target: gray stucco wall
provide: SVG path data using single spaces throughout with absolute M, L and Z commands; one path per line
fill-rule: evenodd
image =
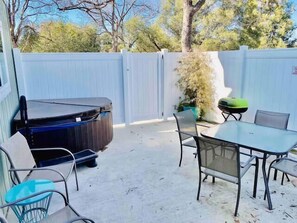
M 0 101 L 0 144 L 11 135 L 11 121 L 18 108 L 18 95 L 16 83 L 15 73 L 13 64 L 12 49 L 9 32 L 6 10 L 2 0 L 0 2 L 0 21 L 2 22 L 3 32 L 3 37 L 6 41 L 5 40 L 6 44 L 2 47 L 5 48 L 7 62 L 8 66 L 8 70 L 11 89 L 10 93 L 4 99 Z M 5 159 L 2 157 L 0 157 L 0 199 L 1 203 L 5 192 L 9 188 L 9 184 L 6 167 L 7 165 Z

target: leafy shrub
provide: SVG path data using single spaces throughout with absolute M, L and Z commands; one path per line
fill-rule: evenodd
M 181 102 L 179 107 L 184 104 L 192 104 L 198 107 L 201 111 L 201 117 L 208 110 L 212 108 L 214 98 L 214 94 L 213 79 L 212 70 L 210 66 L 210 59 L 208 55 L 198 50 L 194 50 L 193 52 L 190 52 L 184 55 L 179 62 L 179 66 L 176 70 L 180 76 L 180 78 L 177 84 L 183 92 L 185 98 Z

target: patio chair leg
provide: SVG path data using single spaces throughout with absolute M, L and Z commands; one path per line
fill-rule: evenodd
M 274 180 L 277 180 L 277 172 L 278 172 L 275 168 L 274 173 Z
M 199 169 L 199 177 L 198 186 L 197 197 L 197 201 L 198 201 L 200 196 L 201 182 L 201 173 Z M 207 174 L 206 177 L 207 179 Z
M 253 197 L 256 198 L 257 190 L 258 173 L 259 169 L 259 162 L 258 158 L 256 158 L 255 169 L 254 184 L 253 193 Z
M 285 173 L 283 173 L 282 176 L 281 185 L 283 185 Z
M 207 181 L 208 175 L 205 175 L 205 176 L 202 181 L 205 182 L 206 179 Z
M 290 179 L 287 173 L 285 173 L 285 175 L 287 179 L 288 182 L 290 182 Z
M 180 157 L 179 168 L 181 166 L 183 155 L 183 149 L 181 144 L 181 153 Z
M 267 186 L 269 183 L 269 178 L 270 176 L 271 168 L 270 166 L 268 171 L 267 178 Z M 267 192 L 265 188 L 264 196 L 264 200 L 266 200 Z
M 195 152 L 194 154 L 193 152 L 194 158 L 197 158 L 197 153 Z
M 67 202 L 69 202 L 69 198 L 68 189 L 67 183 L 68 182 L 64 181 L 65 188 L 66 198 Z
M 275 168 L 274 172 L 274 176 L 273 180 L 275 180 L 276 182 L 277 178 L 277 172 L 278 172 Z M 276 156 L 277 160 L 280 156 L 278 155 Z
M 237 216 L 238 212 L 239 203 L 240 197 L 241 187 L 241 183 L 239 179 L 238 188 L 237 199 L 236 204 L 234 216 Z
M 74 170 L 76 183 L 77 191 L 79 191 L 78 179 L 77 174 L 77 167 L 75 162 L 74 166 Z

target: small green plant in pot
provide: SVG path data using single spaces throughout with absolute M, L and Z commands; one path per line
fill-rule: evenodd
M 184 95 L 184 99 L 180 101 L 178 108 L 179 111 L 188 109 L 184 108 L 190 105 L 194 107 L 193 111 L 199 111 L 200 114 L 197 115 L 197 119 L 202 118 L 206 111 L 210 110 L 212 107 L 214 99 L 214 95 L 213 80 L 212 70 L 210 66 L 210 60 L 208 55 L 198 50 L 194 50 L 193 52 L 190 52 L 184 55 L 179 62 L 179 65 L 176 70 L 180 76 L 177 84 L 182 91 Z

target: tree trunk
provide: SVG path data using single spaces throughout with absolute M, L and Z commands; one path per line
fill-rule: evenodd
M 182 34 L 181 40 L 182 48 L 182 52 L 190 52 L 191 50 L 191 41 L 192 27 L 193 15 L 194 15 L 190 6 L 184 1 L 183 13 L 183 17 Z
M 11 33 L 11 37 L 13 48 L 18 48 L 18 40 L 13 33 L 12 35 Z
M 196 13 L 200 10 L 203 5 L 205 4 L 206 0 L 198 0 L 193 6 L 193 1 L 191 0 L 183 0 L 183 19 L 182 36 L 181 38 L 182 52 L 190 52 L 191 50 L 191 46 L 192 42 L 191 38 L 192 32 L 192 28 L 193 18 L 195 14 Z
M 191 50 L 191 41 L 192 27 L 192 23 L 193 17 L 192 13 L 184 12 L 183 17 L 182 37 L 181 40 L 182 48 L 182 52 L 190 52 Z M 186 9 L 184 8 L 185 11 L 190 9 Z
M 112 52 L 118 52 L 118 39 L 115 32 L 114 34 L 113 32 L 112 41 Z

